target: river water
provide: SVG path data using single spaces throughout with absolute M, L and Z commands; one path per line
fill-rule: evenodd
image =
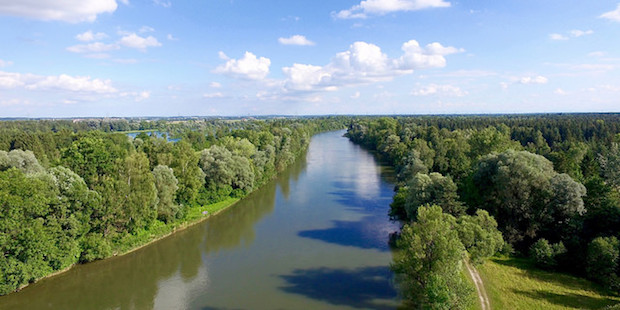
M 127 255 L 78 266 L 62 274 L 41 281 L 18 292 L 0 298 L 0 309 L 277 309 L 396 309 L 399 301 L 389 266 L 393 256 L 388 246 L 389 233 L 398 230 L 398 224 L 390 222 L 387 215 L 392 195 L 392 171 L 380 165 L 371 154 L 342 137 L 344 131 L 320 134 L 313 137 L 308 152 L 278 178 L 223 212 L 203 222 Z

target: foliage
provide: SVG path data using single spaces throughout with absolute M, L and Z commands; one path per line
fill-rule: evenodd
M 490 257 L 496 254 L 503 247 L 504 243 L 501 232 L 497 230 L 497 223 L 493 217 L 489 215 L 487 211 L 483 210 L 477 210 L 476 215 L 472 216 L 464 215 L 458 218 L 457 230 L 461 241 L 467 251 L 472 262 L 476 264 L 480 264 Z
M 557 262 L 556 257 L 566 253 L 566 249 L 562 242 L 554 244 L 550 244 L 546 239 L 542 238 L 530 246 L 530 256 L 533 261 L 540 267 L 544 268 L 551 269 L 557 266 Z
M 436 309 L 464 309 L 472 302 L 471 296 L 472 288 L 465 283 L 460 275 L 463 267 L 462 263 L 465 253 L 465 249 L 461 243 L 456 228 L 456 220 L 453 216 L 443 213 L 441 207 L 437 206 L 419 207 L 416 222 L 403 227 L 400 238 L 397 243 L 402 252 L 397 255 L 391 268 L 402 277 L 400 284 L 408 301 L 422 307 Z
M 620 243 L 616 237 L 597 237 L 589 243 L 587 251 L 587 260 L 586 270 L 589 277 L 594 280 L 604 284 L 614 290 L 618 290 L 620 285 L 620 279 L 618 276 L 619 269 Z

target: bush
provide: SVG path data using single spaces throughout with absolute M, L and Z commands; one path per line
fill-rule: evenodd
M 550 244 L 546 239 L 542 238 L 535 243 L 530 247 L 530 256 L 539 267 L 550 269 L 557 267 L 557 258 L 558 256 L 566 253 L 567 251 L 565 247 L 562 242 L 554 244 Z

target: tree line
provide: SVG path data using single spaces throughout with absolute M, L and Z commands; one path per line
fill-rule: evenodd
M 620 114 L 558 114 L 553 115 L 377 117 L 358 118 L 351 121 L 347 134 L 351 140 L 375 151 L 397 169 L 398 181 L 390 215 L 405 222 L 398 244 L 403 250 L 392 266 L 401 276 L 405 295 L 418 304 L 434 308 L 446 305 L 457 308 L 467 307 L 467 286 L 463 284 L 459 273 L 464 255 L 479 263 L 499 250 L 507 254 L 531 257 L 539 267 L 573 273 L 590 278 L 616 292 L 620 291 L 619 271 L 620 201 Z
M 197 207 L 222 201 L 233 197 L 240 198 L 269 181 L 305 151 L 313 134 L 323 131 L 345 128 L 345 118 L 339 117 L 256 120 L 250 121 L 211 121 L 164 124 L 178 129 L 179 142 L 174 143 L 142 132 L 133 139 L 122 133 L 107 132 L 100 129 L 83 130 L 69 125 L 66 121 L 45 121 L 38 125 L 35 121 L 0 122 L 0 127 L 13 129 L 0 131 L 0 251 L 0 295 L 9 293 L 30 282 L 77 263 L 102 259 L 119 252 L 128 236 L 146 234 L 159 228 L 186 220 L 188 212 Z

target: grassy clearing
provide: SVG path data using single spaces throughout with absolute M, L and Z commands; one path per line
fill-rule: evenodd
M 544 271 L 537 269 L 526 259 L 514 258 L 494 258 L 477 268 L 484 282 L 493 309 L 590 309 L 600 309 L 606 306 L 620 303 L 620 297 L 612 295 L 597 285 L 587 280 L 562 273 L 556 273 Z

